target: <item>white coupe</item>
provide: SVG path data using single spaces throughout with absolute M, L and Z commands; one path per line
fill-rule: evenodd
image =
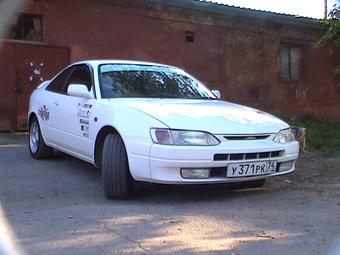
M 101 169 L 103 189 L 107 198 L 126 198 L 131 194 L 134 181 L 173 184 L 203 184 L 240 182 L 252 187 L 261 187 L 265 182 L 266 178 L 294 172 L 299 152 L 299 146 L 289 126 L 278 118 L 258 110 L 220 100 L 220 91 L 210 91 L 200 82 L 182 70 L 175 67 L 152 63 L 129 61 L 95 60 L 75 63 L 66 68 L 50 81 L 45 81 L 31 94 L 28 114 L 29 132 L 29 149 L 33 158 L 39 159 L 51 156 L 54 148 L 90 163 Z

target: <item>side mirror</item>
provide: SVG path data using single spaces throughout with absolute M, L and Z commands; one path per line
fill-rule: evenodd
M 211 92 L 215 95 L 217 99 L 221 99 L 221 92 L 218 90 L 211 90 Z
M 91 92 L 89 92 L 87 86 L 83 84 L 71 84 L 68 86 L 67 93 L 68 95 L 73 96 L 85 98 L 89 99 L 93 98 L 93 96 Z

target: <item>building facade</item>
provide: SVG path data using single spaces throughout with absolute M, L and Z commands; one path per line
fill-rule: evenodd
M 331 72 L 340 58 L 340 50 L 331 47 L 317 48 L 313 46 L 325 31 L 319 22 L 312 19 L 252 10 L 193 0 L 100 0 L 96 1 L 84 0 L 36 0 L 19 13 L 18 21 L 9 31 L 7 39 L 3 40 L 0 55 L 0 130 L 21 130 L 26 128 L 26 116 L 29 95 L 41 81 L 49 79 L 69 63 L 86 59 L 126 59 L 157 62 L 177 66 L 194 75 L 211 89 L 221 89 L 223 98 L 228 101 L 249 105 L 269 112 L 297 116 L 311 115 L 319 120 L 335 122 L 340 120 L 340 79 Z

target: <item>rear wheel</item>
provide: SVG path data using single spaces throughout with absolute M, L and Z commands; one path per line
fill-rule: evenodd
M 102 182 L 104 193 L 107 198 L 114 199 L 122 199 L 127 198 L 131 195 L 133 187 L 133 179 L 130 173 L 126 149 L 122 139 L 118 134 L 110 134 L 106 136 L 103 147 L 102 166 Z
M 36 159 L 40 159 L 47 158 L 51 156 L 53 152 L 53 148 L 50 147 L 46 145 L 43 139 L 38 121 L 35 117 L 30 123 L 29 128 L 29 148 L 31 156 Z

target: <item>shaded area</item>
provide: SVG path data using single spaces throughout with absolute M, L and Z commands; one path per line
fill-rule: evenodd
M 31 159 L 25 144 L 26 136 L 16 137 L 0 134 L 0 159 L 2 163 L 0 167 L 0 200 L 6 215 L 21 243 L 29 254 L 108 254 L 193 253 L 204 254 L 208 253 L 239 254 L 324 254 L 337 233 L 340 221 L 339 198 L 339 159 L 327 160 L 315 154 L 306 154 L 298 164 L 298 170 L 295 174 L 273 179 L 262 189 L 246 190 L 229 190 L 224 185 L 212 186 L 172 186 L 141 184 L 136 185 L 136 194 L 131 200 L 105 200 L 101 188 L 100 171 L 88 164 L 58 152 L 52 160 L 36 161 Z

